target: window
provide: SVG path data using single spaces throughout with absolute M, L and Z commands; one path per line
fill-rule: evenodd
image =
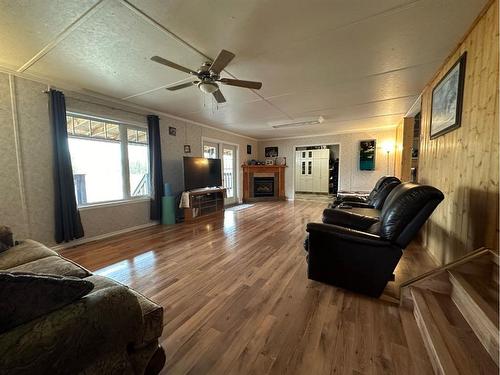
M 149 165 L 149 154 L 147 129 L 131 125 L 118 123 L 113 121 L 100 119 L 68 113 L 67 118 L 68 141 L 72 164 L 77 202 L 79 206 L 91 204 L 149 196 L 150 192 Z
M 203 154 L 204 158 L 218 158 L 218 144 L 209 142 L 204 142 L 203 145 Z

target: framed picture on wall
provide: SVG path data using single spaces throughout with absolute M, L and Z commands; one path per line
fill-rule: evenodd
M 359 148 L 360 156 L 360 162 L 359 164 L 360 170 L 368 170 L 370 171 L 375 170 L 376 143 L 377 142 L 373 138 L 372 140 L 366 140 L 360 141 L 360 150 Z
M 248 155 L 252 154 L 252 147 L 251 145 L 247 145 L 247 153 Z
M 278 157 L 278 147 L 265 147 L 265 157 L 268 158 L 273 158 Z
M 433 139 L 460 127 L 461 123 L 462 106 L 466 61 L 466 52 L 459 59 L 433 89 L 432 94 L 430 129 L 430 138 Z

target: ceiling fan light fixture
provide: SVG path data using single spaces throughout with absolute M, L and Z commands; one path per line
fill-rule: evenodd
M 209 82 L 205 81 L 206 82 L 200 82 L 198 85 L 199 89 L 205 93 L 210 94 L 211 94 L 218 90 L 219 88 L 217 84 L 213 82 Z

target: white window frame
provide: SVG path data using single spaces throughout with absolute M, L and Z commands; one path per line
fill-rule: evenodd
M 129 169 L 128 146 L 129 143 L 127 135 L 127 129 L 133 129 L 145 131 L 148 141 L 147 146 L 149 150 L 149 139 L 148 128 L 146 125 L 138 124 L 134 124 L 127 122 L 70 111 L 66 111 L 66 116 L 97 121 L 119 125 L 120 133 L 120 137 L 118 141 L 121 147 L 122 188 L 122 191 L 124 198 L 120 199 L 103 201 L 84 204 L 79 204 L 77 208 L 82 209 L 92 208 L 100 206 L 113 206 L 127 203 L 143 201 L 149 201 L 152 196 L 151 173 L 149 169 L 150 164 L 149 157 L 149 151 L 148 154 L 149 194 L 137 196 L 131 196 L 130 189 L 130 178 Z M 85 139 L 89 139 L 97 141 L 106 141 L 105 139 L 95 138 L 68 134 L 68 138 Z

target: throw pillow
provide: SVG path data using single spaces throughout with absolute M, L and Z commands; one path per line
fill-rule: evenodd
M 0 334 L 17 326 L 25 323 L 71 303 L 79 299 L 83 296 L 87 294 L 93 289 L 94 285 L 89 281 L 73 277 L 64 277 L 52 275 L 47 275 L 24 273 L 18 273 L 0 272 Z
M 8 249 L 14 245 L 12 232 L 10 228 L 5 226 L 0 226 L 0 252 L 4 251 Z

